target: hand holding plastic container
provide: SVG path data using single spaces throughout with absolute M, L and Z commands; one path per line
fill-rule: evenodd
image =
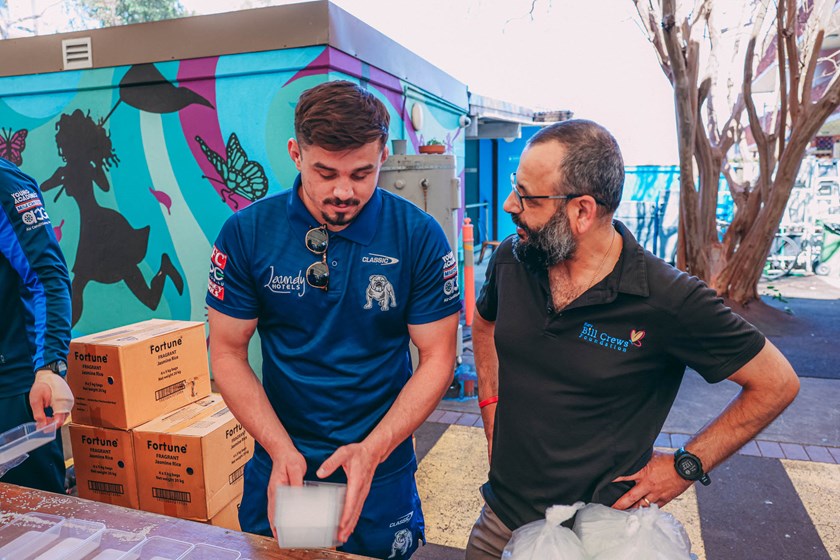
M 346 491 L 346 484 L 341 484 L 313 481 L 304 481 L 304 486 L 278 486 L 275 491 L 274 525 L 277 533 L 278 543 L 281 548 L 313 548 L 334 547 L 343 544 L 336 539 L 340 517 L 344 506 Z

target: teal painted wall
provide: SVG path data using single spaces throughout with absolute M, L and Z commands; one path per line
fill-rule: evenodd
M 391 112 L 391 138 L 406 138 L 410 155 L 424 139 L 439 138 L 460 163 L 458 173 L 463 177 L 464 143 L 458 117 L 466 111 L 330 47 L 320 46 L 124 67 L 0 78 L 0 127 L 5 145 L 14 147 L 10 157 L 42 185 L 47 209 L 70 268 L 74 292 L 74 337 L 152 318 L 206 320 L 205 296 L 212 244 L 223 223 L 232 213 L 267 195 L 290 188 L 297 173 L 286 151 L 286 142 L 293 134 L 293 110 L 300 92 L 330 79 L 349 79 L 360 83 L 384 101 Z M 416 132 L 406 118 L 415 102 L 425 106 L 424 127 Z

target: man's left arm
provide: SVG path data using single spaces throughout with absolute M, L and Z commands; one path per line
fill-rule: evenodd
M 0 252 L 10 263 L 20 278 L 21 296 L 33 317 L 27 324 L 30 339 L 37 341 L 32 359 L 36 374 L 28 397 L 34 418 L 40 426 L 47 421 L 44 408 L 52 406 L 56 423 L 63 423 L 73 405 L 72 393 L 63 378 L 71 332 L 71 314 L 70 281 L 66 264 L 34 180 L 16 168 L 7 165 L 0 168 Z M 16 201 L 23 206 L 17 208 Z
M 345 505 L 339 525 L 339 539 L 346 541 L 354 530 L 366 498 L 377 466 L 386 459 L 397 446 L 408 438 L 432 412 L 450 385 L 454 372 L 458 318 L 458 312 L 430 323 L 408 326 L 409 334 L 419 353 L 419 364 L 389 410 L 373 431 L 362 442 L 339 447 L 317 470 L 317 475 L 322 478 L 329 476 L 339 467 L 343 467 L 348 481 Z
M 708 472 L 732 455 L 774 420 L 793 401 L 799 390 L 799 379 L 787 360 L 768 339 L 762 350 L 746 364 L 728 378 L 742 387 L 739 393 L 721 414 L 700 431 L 685 445 L 685 449 L 700 459 L 704 471 Z M 636 485 L 621 497 L 612 507 L 619 509 L 649 505 L 648 501 L 663 506 L 684 492 L 693 482 L 683 478 L 676 472 L 673 454 L 655 452 L 648 464 L 635 474 L 618 478 L 613 482 L 634 481 Z

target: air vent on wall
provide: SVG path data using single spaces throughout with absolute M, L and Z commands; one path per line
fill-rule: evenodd
M 64 70 L 72 70 L 92 67 L 92 58 L 91 41 L 90 37 L 62 40 L 63 66 Z

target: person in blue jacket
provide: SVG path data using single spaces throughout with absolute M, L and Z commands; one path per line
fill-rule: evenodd
M 64 379 L 70 336 L 71 300 L 68 270 L 36 182 L 8 160 L 0 158 L 0 280 L 0 415 L 0 433 L 34 420 L 40 427 L 51 421 L 61 426 L 72 408 L 73 396 Z M 29 457 L 21 464 L 9 469 L 0 481 L 60 493 L 64 492 L 65 465 L 60 436 L 55 441 L 29 452 Z
M 208 296 L 211 362 L 216 383 L 234 414 L 257 441 L 254 457 L 247 463 L 239 519 L 244 531 L 272 535 L 275 488 L 281 485 L 300 486 L 305 479 L 347 482 L 346 499 L 337 534 L 342 551 L 378 558 L 409 558 L 424 538 L 424 521 L 414 477 L 416 462 L 411 435 L 433 411 L 453 377 L 460 298 L 457 281 L 457 263 L 443 231 L 433 218 L 405 199 L 377 188 L 380 169 L 387 156 L 389 115 L 382 101 L 352 82 L 339 81 L 322 84 L 303 93 L 295 109 L 295 138 L 288 140 L 288 152 L 300 174 L 290 190 L 260 200 L 233 215 L 222 228 L 212 252 Z M 259 330 L 263 356 L 261 384 L 248 361 L 248 346 L 255 330 Z M 408 341 L 419 349 L 419 363 L 413 372 Z

